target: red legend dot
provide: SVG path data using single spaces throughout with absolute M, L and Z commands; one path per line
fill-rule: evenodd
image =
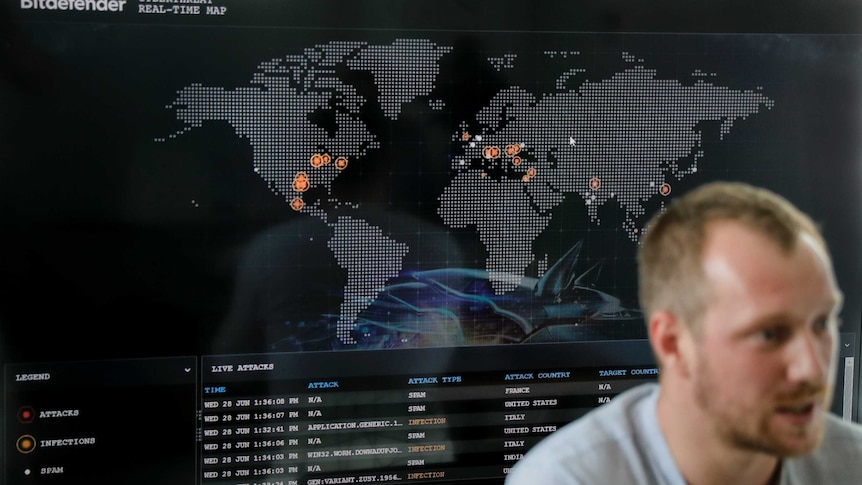
M 28 406 L 24 406 L 19 409 L 18 414 L 18 419 L 23 423 L 28 423 L 32 422 L 35 416 L 35 412 L 32 407 Z

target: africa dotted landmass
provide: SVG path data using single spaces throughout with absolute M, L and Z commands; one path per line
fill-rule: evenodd
M 572 69 L 561 75 L 555 92 L 537 96 L 517 86 L 500 91 L 476 117 L 476 134 L 462 128 L 455 136 L 465 145 L 463 154 L 452 159 L 453 179 L 440 195 L 438 213 L 444 224 L 454 228 L 474 227 L 488 254 L 485 265 L 497 294 L 515 289 L 528 266 L 538 258 L 532 253 L 532 243 L 549 225 L 553 211 L 570 193 L 581 196 L 594 223 L 598 223 L 598 207 L 612 199 L 626 211 L 625 229 L 636 240 L 636 219 L 644 214 L 643 203 L 662 192 L 668 174 L 678 179 L 696 170 L 702 136 L 696 124 L 709 120 L 721 121 L 720 134 L 727 135 L 736 120 L 758 112 L 761 106 L 772 107 L 773 101 L 755 91 L 736 91 L 699 80 L 691 85 L 657 78 L 656 71 L 636 65 L 599 82 L 584 81 L 575 89 L 564 89 L 570 77 L 584 74 L 582 69 Z M 370 72 L 375 82 L 380 110 L 390 119 L 397 120 L 403 106 L 433 92 L 439 81 L 440 59 L 453 50 L 424 39 L 399 39 L 388 45 L 335 41 L 305 49 L 301 55 L 290 55 L 261 63 L 247 86 L 230 89 L 193 84 L 178 91 L 175 101 L 168 106 L 187 127 L 167 137 L 175 138 L 210 121 L 227 121 L 253 148 L 253 170 L 296 212 L 322 219 L 333 231 L 327 245 L 348 275 L 335 333 L 344 344 L 355 343 L 350 332 L 359 316 L 400 272 L 410 248 L 359 217 L 340 216 L 331 221 L 333 209 L 358 205 L 331 198 L 331 183 L 344 171 L 381 144 L 360 116 L 367 99 L 339 77 L 337 68 Z M 429 100 L 429 106 L 442 110 L 441 100 Z M 678 163 L 687 156 L 694 159 L 684 169 Z

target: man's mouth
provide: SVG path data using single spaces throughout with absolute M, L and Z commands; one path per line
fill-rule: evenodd
M 782 413 L 786 413 L 796 415 L 802 415 L 809 414 L 813 412 L 815 406 L 813 402 L 808 402 L 808 403 L 792 405 L 779 406 L 778 410 Z
M 780 405 L 776 408 L 779 416 L 785 421 L 794 426 L 806 426 L 812 423 L 821 408 L 816 400 L 809 400 L 803 402 L 789 403 Z

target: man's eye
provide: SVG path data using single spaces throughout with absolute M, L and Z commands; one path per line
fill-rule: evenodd
M 763 329 L 758 333 L 759 339 L 766 341 L 772 341 L 776 340 L 777 336 L 777 332 L 773 329 Z
M 787 336 L 787 330 L 780 327 L 763 328 L 757 334 L 759 339 L 763 341 L 772 343 L 781 341 L 783 338 Z

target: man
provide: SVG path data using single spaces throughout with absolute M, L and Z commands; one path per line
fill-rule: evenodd
M 743 184 L 722 182 L 703 185 L 677 200 L 648 224 L 638 255 L 641 306 L 646 316 L 650 342 L 661 371 L 658 384 L 645 384 L 625 392 L 547 437 L 514 466 L 507 478 L 506 485 L 593 484 L 753 485 L 774 484 L 862 484 L 862 426 L 842 421 L 828 412 L 833 391 L 838 340 L 837 315 L 842 300 L 825 243 L 813 222 L 784 199 L 768 191 Z

